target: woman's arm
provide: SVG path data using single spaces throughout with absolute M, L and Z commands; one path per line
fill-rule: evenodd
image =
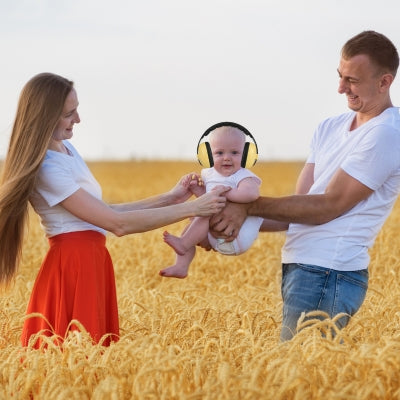
M 137 209 L 126 211 L 116 210 L 88 193 L 84 189 L 80 189 L 60 203 L 65 209 L 77 217 L 92 224 L 102 228 L 113 233 L 117 236 L 122 236 L 128 234 L 142 232 L 158 228 L 181 220 L 189 217 L 198 216 L 210 216 L 219 211 L 224 207 L 226 200 L 224 194 L 229 188 L 221 187 L 194 200 L 178 204 L 161 206 L 155 208 Z M 161 197 L 155 196 L 153 200 L 143 201 L 141 206 L 148 206 L 151 204 L 164 204 Z
M 199 175 L 193 172 L 182 177 L 175 186 L 174 188 L 167 192 L 162 194 L 153 196 L 145 199 L 129 203 L 115 204 L 109 205 L 113 209 L 122 212 L 127 211 L 142 210 L 146 209 L 163 207 L 174 204 L 178 204 L 186 201 L 194 194 L 198 195 Z M 202 195 L 205 191 L 203 189 Z

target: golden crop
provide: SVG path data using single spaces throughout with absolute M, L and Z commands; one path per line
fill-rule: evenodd
M 199 249 L 186 279 L 162 278 L 157 273 L 174 260 L 173 250 L 162 241 L 162 229 L 120 238 L 109 235 L 107 242 L 115 267 L 120 315 L 121 339 L 107 348 L 91 344 L 85 332 L 69 336 L 62 350 L 51 344 L 43 351 L 20 347 L 19 341 L 25 310 L 33 283 L 48 244 L 33 213 L 23 251 L 23 259 L 15 282 L 0 298 L 0 399 L 163 399 L 167 400 L 340 399 L 400 399 L 400 288 L 399 284 L 400 246 L 398 231 L 400 212 L 397 204 L 371 251 L 370 286 L 366 300 L 361 310 L 335 339 L 321 337 L 320 331 L 332 325 L 332 321 L 318 322 L 303 330 L 290 342 L 278 343 L 281 315 L 280 280 L 280 249 L 284 240 L 283 233 L 262 233 L 249 251 L 239 257 L 229 257 Z M 103 187 L 104 199 L 108 202 L 126 202 L 169 190 L 183 174 L 200 169 L 193 162 L 90 163 L 90 167 Z M 301 163 L 258 163 L 253 169 L 263 180 L 262 195 L 292 194 Z M 183 221 L 166 228 L 173 233 L 179 234 L 187 222 Z

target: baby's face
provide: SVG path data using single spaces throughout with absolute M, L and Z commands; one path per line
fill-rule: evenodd
M 237 129 L 232 127 L 221 127 L 212 132 L 210 139 L 210 144 L 215 168 L 217 172 L 224 176 L 229 176 L 238 171 L 241 167 L 242 154 L 243 152 L 245 141 L 245 137 L 243 133 Z

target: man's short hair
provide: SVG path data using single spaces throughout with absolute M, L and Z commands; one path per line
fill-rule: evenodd
M 374 64 L 381 68 L 383 73 L 391 73 L 394 77 L 396 75 L 399 64 L 399 56 L 396 48 L 392 42 L 384 35 L 374 31 L 363 31 L 347 41 L 343 47 L 341 54 L 344 59 L 349 59 L 357 55 L 364 54 L 368 56 Z

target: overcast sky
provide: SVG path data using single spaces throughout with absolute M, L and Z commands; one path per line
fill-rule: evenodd
M 326 117 L 348 111 L 345 98 L 337 93 L 337 70 L 341 47 L 347 39 L 363 30 L 372 29 L 386 34 L 400 50 L 399 0 L 220 0 L 144 0 L 0 0 L 1 89 L 0 94 L 0 157 L 4 157 L 20 91 L 28 79 L 40 72 L 54 72 L 73 80 L 78 93 L 81 123 L 75 127 L 72 142 L 86 159 L 195 159 L 197 142 L 202 134 L 210 125 L 222 121 L 233 121 L 244 125 L 256 137 L 261 160 L 303 160 L 307 156 L 310 139 L 317 124 Z M 400 106 L 400 81 L 395 79 L 392 89 L 392 99 L 395 105 Z

